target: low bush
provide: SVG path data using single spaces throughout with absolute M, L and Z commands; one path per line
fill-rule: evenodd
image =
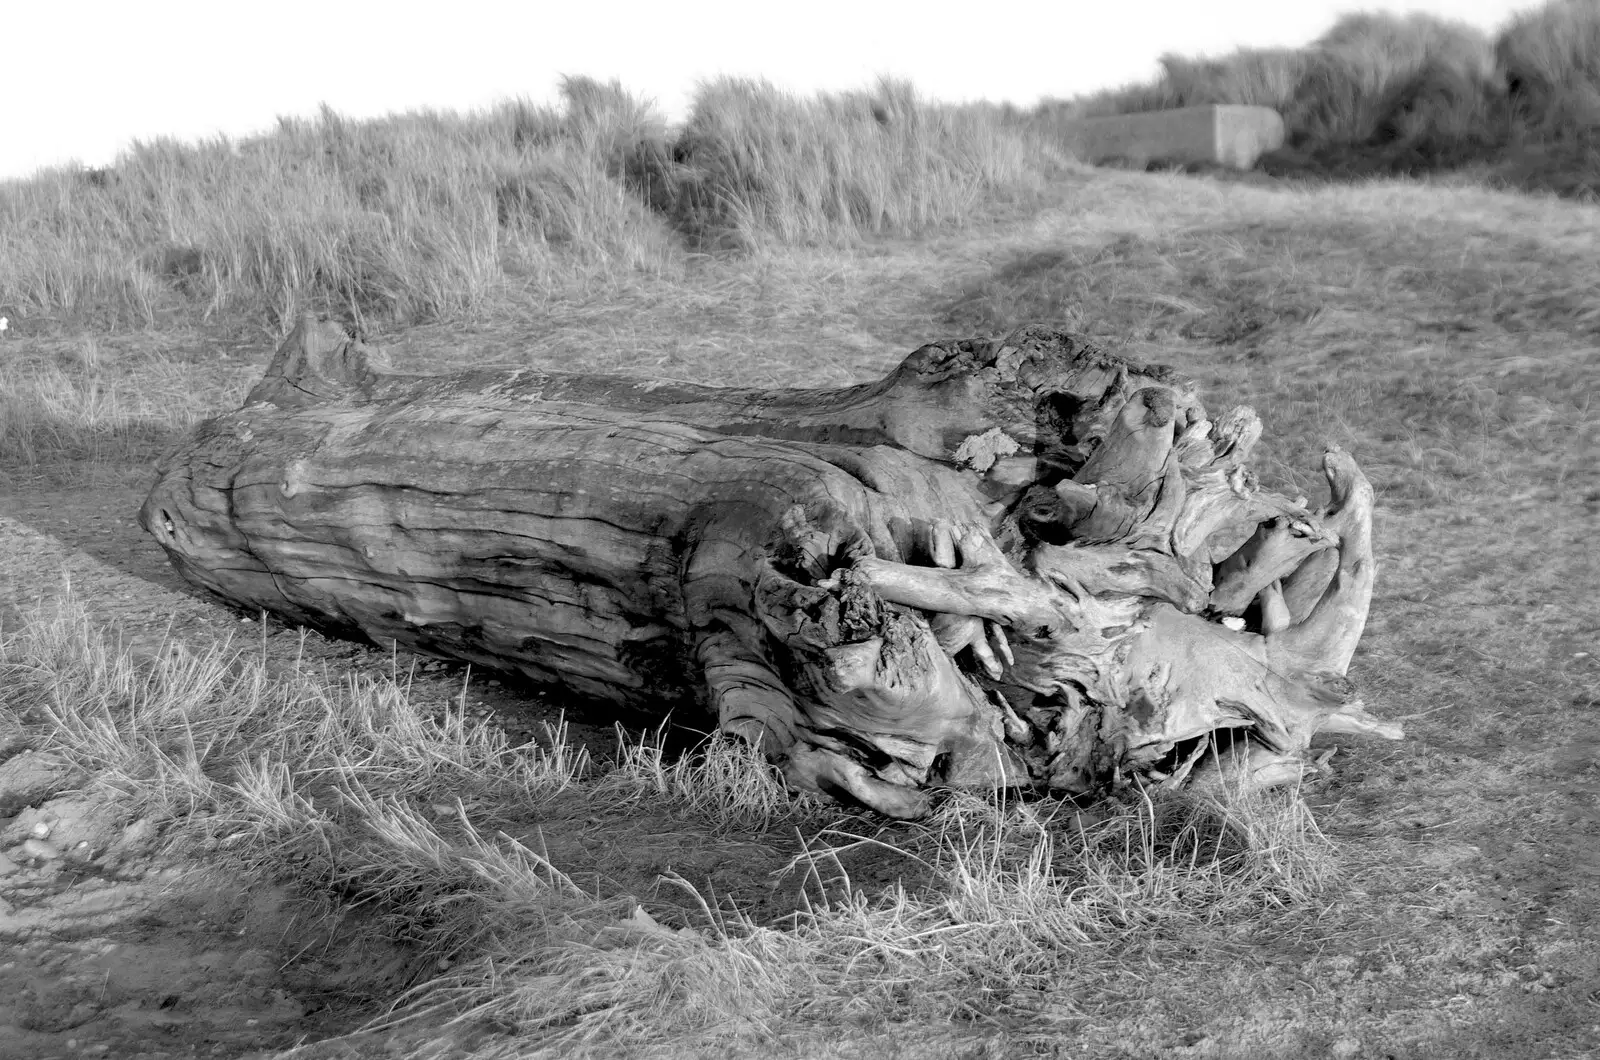
M 1586 197 L 1600 180 L 1593 151 L 1580 149 L 1600 128 L 1600 5 L 1591 0 L 1551 0 L 1541 8 L 1516 16 L 1494 39 L 1472 26 L 1426 14 L 1355 13 L 1341 17 L 1330 30 L 1304 49 L 1243 49 L 1219 58 L 1162 57 L 1159 78 L 1065 103 L 1051 102 L 1040 107 L 1041 125 L 1085 117 L 1212 103 L 1264 105 L 1281 111 L 1286 125 L 1286 148 L 1261 160 L 1268 172 L 1341 178 L 1373 174 L 1421 173 L 1474 166 L 1499 183 Z
M 1503 74 L 1516 120 L 1527 139 L 1565 141 L 1591 138 L 1600 127 L 1600 4 L 1592 0 L 1551 0 L 1540 8 L 1518 15 L 1502 30 L 1495 44 L 1496 59 Z

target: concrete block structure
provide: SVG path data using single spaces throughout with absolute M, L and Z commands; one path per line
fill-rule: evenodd
M 1068 121 L 1059 128 L 1074 156 L 1091 163 L 1118 160 L 1139 164 L 1158 162 L 1219 165 L 1244 170 L 1252 169 L 1261 154 L 1281 147 L 1284 141 L 1284 122 L 1274 109 L 1257 106 L 1214 104 Z

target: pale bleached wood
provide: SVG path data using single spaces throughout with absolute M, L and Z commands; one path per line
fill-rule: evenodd
M 1332 450 L 1324 463 L 1333 499 L 1322 513 L 1262 488 L 1245 463 L 1262 425 L 1247 407 L 1210 421 L 1190 385 L 1165 368 L 1140 366 L 1052 328 L 1025 326 L 999 342 L 964 340 L 923 345 L 881 381 L 835 390 L 747 390 L 523 369 L 402 377 L 336 327 L 303 320 L 240 410 L 209 421 L 165 460 L 141 518 L 188 579 L 238 604 L 346 634 L 474 662 L 635 710 L 708 714 L 724 731 L 762 746 L 796 784 L 907 817 L 925 812 L 937 787 L 1018 787 L 1086 793 L 1142 776 L 1167 784 L 1223 773 L 1262 784 L 1296 777 L 1316 731 L 1400 734 L 1365 711 L 1344 677 L 1372 599 L 1371 489 L 1350 456 Z M 1232 629 L 1221 620 L 1248 613 L 1255 628 Z

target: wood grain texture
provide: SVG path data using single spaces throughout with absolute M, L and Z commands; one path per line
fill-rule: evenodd
M 1087 793 L 1140 775 L 1170 784 L 1213 773 L 1268 784 L 1299 776 L 1309 738 L 1320 729 L 1400 734 L 1364 711 L 1344 677 L 1372 596 L 1371 489 L 1350 456 L 1331 450 L 1325 461 L 1332 501 L 1320 512 L 1261 488 L 1245 463 L 1262 426 L 1247 408 L 1210 421 L 1190 386 L 1166 368 L 1137 365 L 1063 332 L 1029 325 L 998 342 L 964 340 L 923 345 L 881 381 L 835 390 L 749 390 L 526 370 L 402 377 L 333 325 L 304 319 L 239 411 L 207 421 L 165 461 L 140 517 L 186 578 L 238 604 L 345 634 L 473 662 L 641 711 L 707 712 L 724 731 L 762 745 L 795 784 L 910 817 L 926 811 L 935 788 L 1009 786 Z

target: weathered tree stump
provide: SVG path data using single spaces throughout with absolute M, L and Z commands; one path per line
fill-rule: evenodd
M 1299 778 L 1310 739 L 1319 731 L 1401 734 L 1365 711 L 1344 675 L 1365 623 L 1373 584 L 1372 489 L 1350 456 L 1332 448 L 1323 460 L 1332 500 L 1322 511 L 1261 488 L 1245 462 L 1262 426 L 1244 406 L 1211 421 L 1187 384 L 1166 368 L 1140 366 L 1060 331 L 1026 326 L 999 342 L 941 342 L 919 348 L 882 381 L 836 390 L 739 390 L 522 369 L 421 377 L 387 373 L 365 345 L 308 318 L 290 335 L 242 410 L 207 421 L 165 461 L 140 517 L 185 577 L 235 603 L 336 632 L 457 658 L 644 711 L 708 709 L 722 730 L 761 745 L 794 783 L 908 817 L 926 811 L 930 788 L 1005 786 L 1083 794 L 1141 777 L 1170 786 L 1206 776 L 1266 785 Z

